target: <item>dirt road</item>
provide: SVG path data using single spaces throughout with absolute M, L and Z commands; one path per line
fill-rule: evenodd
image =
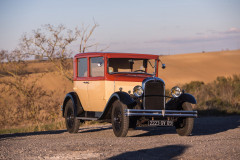
M 127 137 L 121 138 L 115 137 L 113 133 L 110 125 L 102 125 L 80 128 L 79 133 L 75 134 L 70 134 L 63 130 L 56 131 L 21 134 L 4 135 L 0 135 L 0 159 L 148 159 L 146 160 L 153 159 L 203 159 L 240 159 L 240 116 L 229 116 L 227 117 L 211 117 L 197 118 L 195 121 L 195 127 L 192 136 L 186 137 L 180 137 L 175 133 L 175 129 L 171 127 L 145 128 L 138 128 L 135 130 L 129 131 Z

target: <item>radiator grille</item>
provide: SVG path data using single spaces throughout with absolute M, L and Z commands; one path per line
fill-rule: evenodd
M 165 96 L 164 98 L 165 90 L 165 86 L 164 82 L 163 82 L 159 80 L 153 80 L 145 83 L 144 91 L 143 102 L 143 106 L 145 109 L 156 110 L 161 110 L 165 108 Z

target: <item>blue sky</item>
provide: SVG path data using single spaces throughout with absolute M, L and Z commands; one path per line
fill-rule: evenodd
M 99 48 L 109 47 L 106 51 L 143 53 L 160 54 L 174 54 L 195 52 L 208 51 L 215 51 L 229 49 L 240 49 L 240 0 L 201 0 L 197 1 L 193 0 L 127 0 L 113 0 L 0 0 L 0 49 L 4 49 L 11 50 L 17 47 L 19 40 L 24 33 L 30 34 L 33 30 L 39 28 L 45 24 L 49 24 L 56 25 L 63 24 L 68 28 L 72 29 L 76 26 L 81 27 L 82 24 L 89 25 L 93 25 L 93 18 L 99 25 L 92 36 L 92 40 L 101 44 Z M 73 46 L 73 50 L 77 52 L 77 46 Z

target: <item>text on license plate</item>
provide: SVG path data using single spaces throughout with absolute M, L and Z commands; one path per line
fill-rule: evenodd
M 149 120 L 148 123 L 149 126 L 173 126 L 173 121 L 163 120 Z

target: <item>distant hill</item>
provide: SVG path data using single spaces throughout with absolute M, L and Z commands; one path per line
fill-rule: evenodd
M 203 81 L 207 83 L 214 80 L 219 76 L 230 76 L 234 74 L 240 74 L 240 50 L 234 50 L 232 51 L 228 51 L 210 52 L 200 53 L 182 54 L 176 55 L 160 56 L 160 59 L 166 64 L 166 68 L 164 70 L 159 67 L 159 77 L 165 81 L 167 89 L 175 85 L 187 83 L 191 81 Z

